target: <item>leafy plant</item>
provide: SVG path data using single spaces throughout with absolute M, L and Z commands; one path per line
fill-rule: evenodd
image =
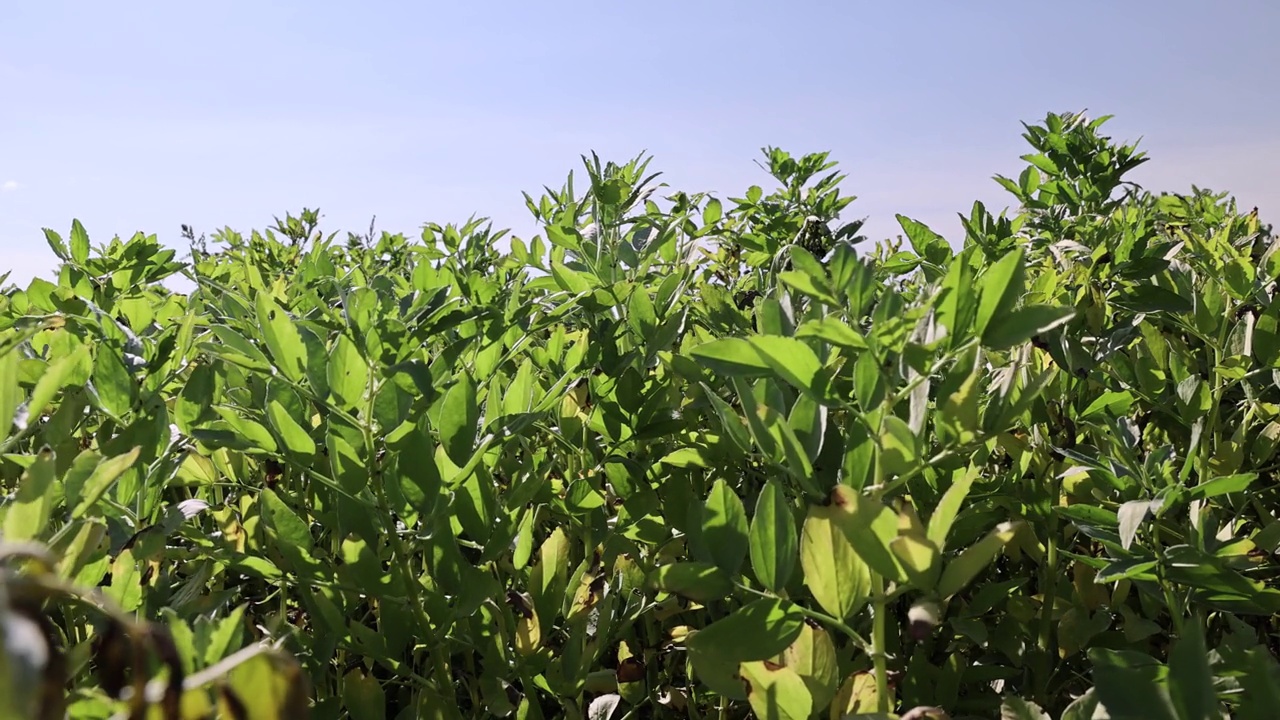
M 524 197 L 543 232 L 526 242 L 482 221 L 424 227 L 420 237 L 322 234 L 318 211 L 307 209 L 247 238 L 228 228 L 193 242 L 189 263 L 144 235 L 94 249 L 78 221 L 67 240 L 47 230 L 60 275 L 0 295 L 0 528 L 14 558 L 0 588 L 4 638 L 40 635 L 43 662 L 25 645 L 7 644 L 0 683 L 48 691 L 12 715 L 207 717 L 221 701 L 224 716 L 350 718 L 483 717 L 1096 717 L 1261 717 L 1275 708 L 1278 517 L 1277 242 L 1269 227 L 1216 193 L 1151 194 L 1125 179 L 1145 156 L 1100 134 L 1104 119 L 1052 114 L 1025 133 L 1032 150 L 1018 179 L 996 178 L 1019 202 L 1013 218 L 973 206 L 957 246 L 916 220 L 899 215 L 903 236 L 868 248 L 829 158 L 766 148 L 763 167 L 778 185 L 725 200 L 680 192 L 663 195 L 644 155 L 622 164 L 583 157 L 587 183 Z M 195 288 L 181 295 L 161 284 L 180 272 Z M 129 683 L 101 674 L 131 657 Z

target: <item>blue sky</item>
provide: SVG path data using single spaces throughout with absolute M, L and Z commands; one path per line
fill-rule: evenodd
M 1010 201 L 989 177 L 1019 170 L 1021 120 L 1037 121 L 1049 110 L 1116 114 L 1108 129 L 1117 138 L 1138 139 L 1154 159 L 1135 176 L 1152 189 L 1188 190 L 1191 184 L 1229 191 L 1273 221 L 1280 213 L 1280 42 L 1280 4 L 1272 0 L 1083 0 L 1079 2 L 720 2 L 291 2 L 158 3 L 45 1 L 7 4 L 0 20 L 0 273 L 12 268 L 16 282 L 52 272 L 54 261 L 39 228 L 67 229 L 78 216 L 96 242 L 142 230 L 180 246 L 179 227 L 257 229 L 302 206 L 321 207 L 327 229 L 364 231 L 375 214 L 380 228 L 414 233 L 423 221 L 460 221 L 477 212 L 526 237 L 534 232 L 519 192 L 559 185 L 584 152 L 622 161 L 646 149 L 672 186 L 731 195 L 767 179 L 754 163 L 762 146 L 775 144 L 796 154 L 827 149 L 849 175 L 845 191 L 858 196 L 849 214 L 871 216 L 866 231 L 875 238 L 896 235 L 895 212 L 911 215 L 957 241 L 960 213 L 977 198 L 1003 209 Z

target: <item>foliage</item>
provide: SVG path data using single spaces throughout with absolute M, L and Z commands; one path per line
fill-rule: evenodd
M 1280 441 L 1280 243 L 1255 215 L 1210 192 L 1152 195 L 1124 179 L 1145 157 L 1099 133 L 1103 120 L 1064 114 L 1027 127 L 1027 166 L 1017 179 L 997 178 L 1019 202 L 1013 218 L 973 206 L 958 248 L 921 223 L 899 215 L 904 237 L 865 250 L 827 156 L 764 151 L 776 188 L 726 200 L 679 192 L 661 197 L 645 157 L 620 165 L 585 157 L 586 193 L 568 183 L 526 202 L 544 232 L 526 243 L 480 221 L 423 228 L 422 235 L 323 236 L 311 209 L 246 238 L 229 229 L 193 242 L 189 264 L 145 235 L 93 249 L 82 225 L 46 238 L 63 263 L 58 278 L 0 294 L 0 436 L 4 575 L 0 577 L 0 695 L 14 699 L 2 717 L 164 717 L 265 718 L 654 717 L 1095 718 L 1269 718 L 1277 698 L 1277 446 Z M 162 284 L 179 273 L 195 285 L 186 295 Z

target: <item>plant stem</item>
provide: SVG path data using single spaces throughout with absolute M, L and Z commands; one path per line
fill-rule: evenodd
M 1053 631 L 1054 612 L 1056 607 L 1057 587 L 1059 571 L 1059 518 L 1051 509 L 1061 501 L 1062 481 L 1052 472 L 1040 472 L 1041 477 L 1047 473 L 1050 477 L 1050 511 L 1043 520 L 1046 526 L 1046 550 L 1039 569 L 1040 585 L 1039 589 L 1042 599 L 1041 615 L 1039 621 L 1038 646 L 1041 656 L 1034 669 L 1036 677 L 1034 687 L 1038 700 L 1042 703 L 1049 702 L 1048 689 L 1057 652 L 1056 638 Z
M 812 610 L 799 604 L 794 604 L 795 609 L 806 617 L 824 624 L 844 634 L 855 642 L 866 652 L 873 652 L 871 643 L 858 632 L 838 618 L 819 611 Z M 740 584 L 736 584 L 737 589 L 763 597 L 775 597 L 774 595 Z
M 890 712 L 886 642 L 887 634 L 887 604 L 885 578 L 872 570 L 871 575 L 871 591 L 873 610 L 872 653 L 877 693 L 877 712 L 886 713 Z M 892 412 L 893 406 L 887 399 L 880 409 L 875 437 L 877 438 L 873 468 L 874 482 L 872 496 L 878 501 L 885 495 L 886 475 L 882 454 L 881 440 L 884 436 L 885 417 Z M 882 378 L 884 372 L 881 368 Z
M 872 648 L 877 694 L 877 712 L 887 714 L 890 710 L 888 680 L 886 639 L 887 635 L 887 604 L 884 593 L 884 578 L 872 572 L 873 594 L 873 625 Z

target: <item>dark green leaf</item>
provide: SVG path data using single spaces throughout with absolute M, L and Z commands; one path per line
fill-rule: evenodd
M 440 410 L 439 421 L 439 429 L 442 444 L 450 460 L 461 467 L 467 463 L 474 451 L 480 416 L 475 385 L 469 375 L 463 374 L 456 378 L 456 383 L 446 391 Z
M 1007 349 L 1024 342 L 1039 334 L 1047 332 L 1069 321 L 1074 315 L 1074 309 L 1044 305 L 1028 305 L 1013 311 L 1002 313 L 993 319 L 982 334 L 982 345 L 997 350 Z

